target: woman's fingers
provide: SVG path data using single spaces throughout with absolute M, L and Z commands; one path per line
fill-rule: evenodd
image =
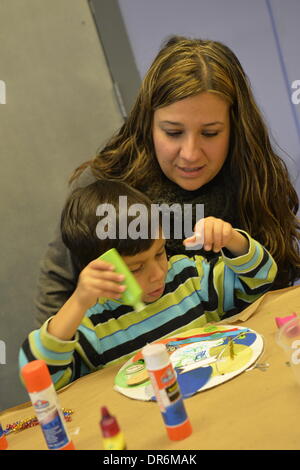
M 194 234 L 190 237 L 186 238 L 183 242 L 184 245 L 188 248 L 192 248 L 196 246 L 200 248 L 203 246 L 204 236 L 204 223 L 205 219 L 200 219 L 195 225 L 194 230 Z
M 207 252 L 212 250 L 217 253 L 223 248 L 230 237 L 232 232 L 232 228 L 230 224 L 214 217 L 207 217 L 197 222 L 194 228 L 194 234 L 190 237 L 185 239 L 183 243 L 187 248 L 191 248 L 194 246 L 201 247 L 202 245 Z
M 204 229 L 204 248 L 207 252 L 208 251 L 212 250 L 213 242 L 213 221 L 209 219 L 211 219 L 212 218 L 208 218 L 205 220 Z
M 220 219 L 216 219 L 213 225 L 212 230 L 213 231 L 212 236 L 212 247 L 213 251 L 217 253 L 218 252 L 220 251 L 223 245 L 223 226 L 224 222 Z

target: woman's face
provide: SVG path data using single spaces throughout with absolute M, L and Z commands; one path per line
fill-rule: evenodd
M 167 177 L 184 189 L 191 191 L 199 188 L 213 179 L 221 169 L 228 153 L 230 134 L 230 126 L 229 103 L 213 93 L 203 92 L 198 95 L 192 96 L 156 110 L 153 119 L 153 140 L 158 162 L 162 170 Z

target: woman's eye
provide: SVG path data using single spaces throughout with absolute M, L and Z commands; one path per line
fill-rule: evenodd
M 178 136 L 182 135 L 182 131 L 165 131 L 166 135 L 172 137 L 180 137 Z
M 180 137 L 183 133 L 183 131 L 172 131 L 164 130 L 165 134 L 169 137 L 174 137 L 172 138 Z M 216 131 L 217 132 L 203 132 L 202 135 L 209 138 L 212 137 L 216 136 L 220 133 Z
M 207 133 L 207 132 L 202 134 L 206 137 L 213 137 L 218 135 L 218 132 L 213 132 Z

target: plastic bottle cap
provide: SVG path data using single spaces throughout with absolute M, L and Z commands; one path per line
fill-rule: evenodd
M 6 450 L 8 447 L 8 443 L 6 437 L 2 428 L 1 424 L 0 423 L 0 450 Z
M 101 410 L 102 418 L 100 422 L 100 426 L 102 431 L 103 437 L 112 437 L 119 433 L 120 429 L 116 419 L 115 418 L 115 417 L 110 415 L 108 410 L 106 407 L 102 407 Z
M 276 317 L 275 320 L 277 327 L 280 328 L 286 323 L 293 319 L 297 317 L 297 315 L 298 314 L 294 313 L 290 315 L 285 317 Z
M 52 383 L 51 377 L 47 366 L 44 360 L 35 360 L 25 365 L 21 370 L 21 373 L 23 377 L 27 391 L 30 393 L 38 392 L 44 389 L 49 387 Z
M 141 301 L 136 303 L 135 302 L 134 307 L 135 311 L 138 312 L 144 309 L 145 307 L 145 306 L 144 302 Z
M 8 447 L 8 443 L 6 438 L 4 434 L 0 439 L 0 450 L 6 450 Z
M 169 355 L 167 349 L 165 345 L 161 343 L 156 344 L 148 344 L 142 349 L 142 353 L 146 364 L 146 368 L 150 370 L 156 370 L 166 366 L 170 361 Z

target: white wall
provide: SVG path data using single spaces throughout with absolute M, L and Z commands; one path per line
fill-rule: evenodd
M 161 45 L 162 41 L 169 35 L 174 34 L 217 40 L 225 43 L 236 53 L 250 79 L 258 103 L 264 114 L 272 134 L 282 149 L 291 156 L 283 155 L 300 197 L 300 180 L 297 176 L 300 169 L 300 104 L 296 105 L 291 102 L 292 89 L 291 85 L 294 80 L 300 80 L 300 0 L 294 0 L 165 0 L 118 0 L 127 32 L 140 75 L 143 77 Z
M 119 126 L 122 121 L 115 99 L 110 76 L 89 7 L 86 0 L 0 0 L 0 79 L 6 83 L 6 104 L 0 104 L 0 155 L 1 161 L 0 208 L 1 218 L 0 241 L 1 251 L 0 274 L 0 340 L 6 344 L 6 364 L 0 364 L 0 410 L 29 399 L 19 381 L 17 360 L 19 347 L 26 336 L 34 327 L 33 319 L 34 313 L 33 299 L 39 263 L 57 223 L 67 190 L 67 181 L 74 168 L 94 155 L 97 149 Z

